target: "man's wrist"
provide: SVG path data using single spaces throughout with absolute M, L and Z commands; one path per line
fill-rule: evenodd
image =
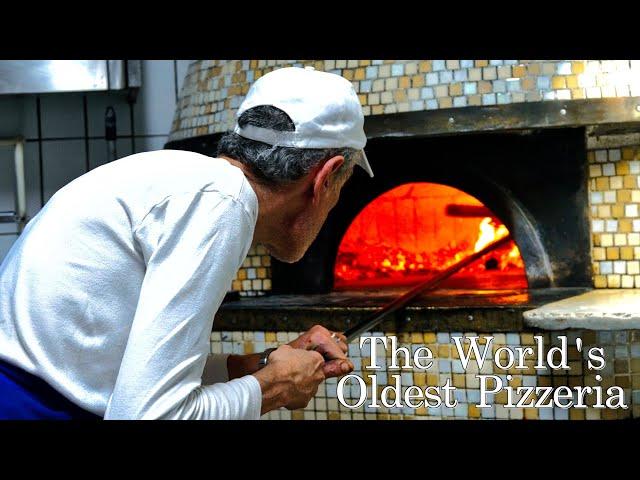
M 278 348 L 274 347 L 265 350 L 261 353 L 259 355 L 258 365 L 258 369 L 264 368 L 268 363 L 269 355 Z
M 227 367 L 229 376 L 229 380 L 242 377 L 246 375 L 252 374 L 259 370 L 258 362 L 260 358 L 260 353 L 255 354 L 237 355 L 229 355 L 227 362 Z
M 282 382 L 279 382 L 275 375 L 275 371 L 272 366 L 268 364 L 265 368 L 260 368 L 259 363 L 261 353 L 241 355 L 230 355 L 227 360 L 227 364 L 229 375 L 229 379 L 238 378 L 247 375 L 253 375 L 258 381 L 262 394 L 261 415 L 284 406 Z
M 252 374 L 258 381 L 261 390 L 262 396 L 261 415 L 284 406 L 282 391 L 282 387 L 274 376 L 274 372 L 272 367 L 268 366 L 259 370 Z

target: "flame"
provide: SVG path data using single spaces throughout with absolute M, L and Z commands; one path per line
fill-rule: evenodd
M 379 264 L 379 270 L 384 273 L 388 272 L 425 271 L 424 256 L 418 253 L 413 255 L 409 252 L 399 250 L 385 256 L 381 261 L 375 262 Z M 504 224 L 498 223 L 491 217 L 485 217 L 480 223 L 478 229 L 478 237 L 474 246 L 473 252 L 479 251 L 492 242 L 509 235 L 509 231 Z M 436 256 L 438 260 L 434 263 L 444 269 L 462 260 L 472 252 L 465 248 L 458 250 L 455 242 L 451 242 L 446 251 Z M 515 242 L 508 252 L 502 252 L 496 260 L 498 261 L 497 270 L 507 270 L 511 267 L 525 267 Z M 345 275 L 348 268 L 343 263 L 338 270 Z
M 474 247 L 474 252 L 477 252 L 489 244 L 510 234 L 505 225 L 500 223 L 496 226 L 496 221 L 490 217 L 486 217 L 480 222 L 479 229 L 479 235 Z M 514 242 L 512 248 L 507 252 L 502 254 L 498 260 L 500 270 L 505 270 L 511 265 L 520 268 L 524 268 L 524 264 L 517 246 Z
M 487 245 L 503 236 L 508 233 L 505 226 L 504 232 L 506 232 L 499 235 L 497 230 L 492 223 L 492 217 L 486 217 L 480 222 L 479 229 L 479 235 L 474 247 L 474 252 L 478 252 Z M 505 225 L 500 225 L 499 230 L 500 229 Z

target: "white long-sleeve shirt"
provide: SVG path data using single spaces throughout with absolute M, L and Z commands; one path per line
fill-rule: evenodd
M 227 382 L 226 355 L 211 359 L 209 341 L 214 315 L 251 246 L 258 210 L 258 199 L 241 170 L 224 160 L 184 151 L 161 150 L 133 155 L 92 170 L 59 190 L 29 223 L 0 266 L 0 358 L 41 378 L 78 406 L 109 419 L 160 418 L 183 419 L 258 419 L 261 411 L 261 390 L 257 379 L 250 375 Z

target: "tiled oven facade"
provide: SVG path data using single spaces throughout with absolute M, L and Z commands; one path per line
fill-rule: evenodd
M 367 408 L 367 404 L 357 409 L 350 409 L 338 403 L 336 392 L 337 379 L 330 379 L 321 384 L 318 394 L 305 409 L 294 411 L 283 409 L 268 413 L 264 419 L 302 419 L 325 420 L 366 419 L 550 419 L 564 420 L 640 418 L 640 331 L 611 331 L 574 330 L 560 333 L 482 333 L 464 332 L 465 336 L 478 335 L 481 343 L 489 335 L 493 336 L 492 352 L 505 345 L 512 347 L 534 345 L 534 335 L 543 335 L 545 348 L 559 345 L 558 335 L 566 335 L 570 347 L 579 336 L 584 343 L 583 356 L 569 348 L 568 364 L 571 370 L 534 370 L 532 360 L 526 370 L 502 370 L 490 363 L 484 365 L 483 369 L 463 368 L 450 337 L 463 335 L 453 332 L 412 332 L 408 333 L 372 332 L 377 336 L 397 335 L 398 345 L 414 350 L 420 346 L 427 346 L 434 354 L 435 364 L 428 370 L 415 369 L 401 372 L 387 369 L 376 371 L 379 390 L 391 382 L 391 375 L 401 373 L 402 389 L 414 384 L 419 387 L 444 385 L 447 380 L 456 388 L 455 398 L 458 404 L 455 408 L 440 407 L 436 408 Z M 501 392 L 489 398 L 490 408 L 478 408 L 480 396 L 478 373 L 499 375 L 506 384 L 506 375 L 512 374 L 511 386 L 601 386 L 604 390 L 613 385 L 621 386 L 628 409 L 595 408 L 587 401 L 588 408 L 506 408 L 506 392 Z M 300 332 L 272 331 L 215 331 L 211 337 L 212 353 L 224 353 L 241 354 L 257 352 L 296 339 Z M 365 370 L 370 353 L 366 347 L 361 350 L 355 342 L 349 346 L 349 354 L 356 368 L 354 373 L 367 380 L 367 375 L 374 372 Z M 596 380 L 596 372 L 587 370 L 586 353 L 591 346 L 603 347 L 606 360 L 605 368 L 598 372 L 602 380 Z M 355 387 L 348 387 L 345 396 L 349 400 L 358 398 L 359 390 Z M 379 364 L 383 364 L 383 357 L 379 357 Z M 384 361 L 388 364 L 388 353 Z
M 190 64 L 178 101 L 170 141 L 224 132 L 232 128 L 236 111 L 252 82 L 274 69 L 286 66 L 312 66 L 316 69 L 337 73 L 352 81 L 366 116 L 409 112 L 556 101 L 640 96 L 640 61 L 620 60 L 317 60 L 200 60 Z M 600 382 L 585 366 L 585 358 L 578 356 L 570 357 L 571 371 L 515 372 L 495 371 L 499 375 L 513 374 L 512 386 L 600 385 L 605 388 L 615 384 L 624 389 L 628 410 L 588 409 L 506 409 L 504 396 L 497 395 L 493 409 L 475 408 L 479 394 L 475 372 L 462 370 L 451 340 L 452 332 L 432 332 L 420 331 L 398 334 L 399 343 L 411 349 L 426 345 L 436 354 L 435 366 L 429 370 L 403 373 L 403 385 L 443 385 L 447 378 L 457 387 L 458 407 L 451 409 L 349 409 L 337 404 L 335 379 L 323 383 L 317 396 L 306 409 L 292 412 L 285 410 L 271 412 L 266 419 L 436 419 L 441 418 L 500 419 L 606 419 L 640 417 L 640 330 L 599 331 L 572 330 L 560 332 L 477 333 L 496 337 L 494 349 L 502 345 L 531 345 L 535 334 L 543 335 L 546 348 L 556 344 L 558 334 L 566 334 L 571 342 L 580 336 L 586 345 L 604 347 L 607 363 Z M 640 138 L 612 135 L 594 140 L 586 138 L 588 171 L 589 213 L 593 275 L 593 287 L 603 289 L 640 289 Z M 211 338 L 212 353 L 250 353 L 293 340 L 300 332 L 239 330 L 213 332 Z M 244 296 L 261 295 L 271 290 L 271 257 L 259 246 L 251 250 L 231 288 Z M 363 375 L 365 353 L 352 343 L 349 350 L 358 374 Z M 379 377 L 384 381 L 392 372 L 386 371 Z
M 251 83 L 272 70 L 287 66 L 312 66 L 316 69 L 340 74 L 352 82 L 360 98 L 365 116 L 413 111 L 557 100 L 570 100 L 613 97 L 640 96 L 640 61 L 594 61 L 573 60 L 549 61 L 527 60 L 237 60 L 204 60 L 193 62 L 189 67 L 179 99 L 169 140 L 174 140 L 225 131 L 233 128 L 236 112 Z

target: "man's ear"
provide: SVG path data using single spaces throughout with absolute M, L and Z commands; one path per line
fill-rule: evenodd
M 317 202 L 321 197 L 329 188 L 332 182 L 334 181 L 336 173 L 344 163 L 344 157 L 341 155 L 337 155 L 327 160 L 318 170 L 313 181 L 313 191 L 314 195 L 313 203 Z

